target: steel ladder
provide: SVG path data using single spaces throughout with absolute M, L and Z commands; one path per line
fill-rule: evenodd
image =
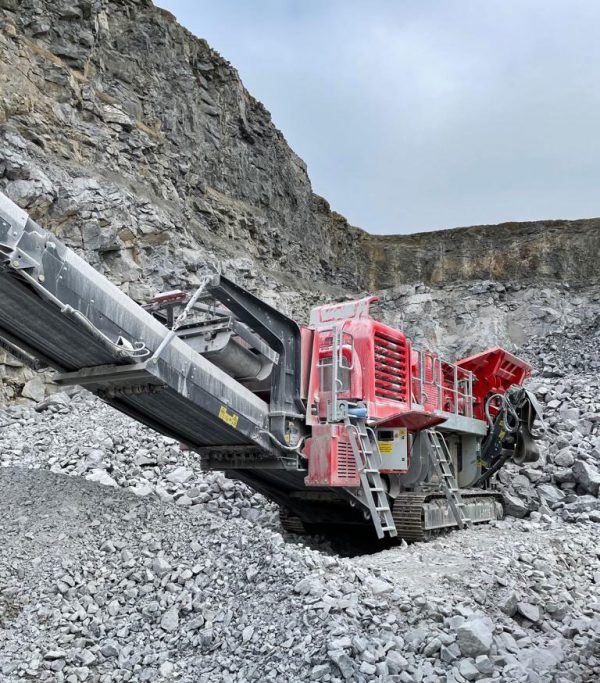
M 349 440 L 356 463 L 360 479 L 362 496 L 357 496 L 349 490 L 368 510 L 371 516 L 378 538 L 383 538 L 386 532 L 391 536 L 396 536 L 397 532 L 385 487 L 379 469 L 381 458 L 376 442 L 372 440 L 365 420 L 361 418 L 346 416 L 345 421 Z M 373 451 L 373 443 L 377 452 Z
M 442 434 L 433 429 L 429 429 L 424 431 L 427 436 L 428 452 L 430 460 L 435 472 L 439 479 L 441 488 L 444 492 L 458 525 L 460 529 L 472 526 L 472 521 L 466 512 L 466 507 L 450 465 L 451 457 L 446 441 Z

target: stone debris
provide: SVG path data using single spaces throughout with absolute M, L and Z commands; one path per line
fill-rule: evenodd
M 49 468 L 53 472 L 80 476 L 108 487 L 124 487 L 140 498 L 152 496 L 183 507 L 206 506 L 212 511 L 219 509 L 227 516 L 247 518 L 271 527 L 278 526 L 278 508 L 239 482 L 227 479 L 223 474 L 202 472 L 192 452 L 181 450 L 177 441 L 159 435 L 115 411 L 80 389 L 70 395 L 63 392 L 53 395 L 42 412 L 31 406 L 12 405 L 0 411 L 0 424 L 9 423 L 0 433 L 0 464 Z
M 5 495 L 0 501 L 0 642 L 0 672 L 3 681 L 148 681 L 174 679 L 184 682 L 290 680 L 431 683 L 435 681 L 593 681 L 600 677 L 597 643 L 600 636 L 600 559 L 596 552 L 600 506 L 595 486 L 600 460 L 598 332 L 568 332 L 559 347 L 552 335 L 533 339 L 521 350 L 536 368 L 529 385 L 543 405 L 547 427 L 539 442 L 542 457 L 535 463 L 508 467 L 498 475 L 508 517 L 494 524 L 372 554 L 340 557 L 328 541 L 310 538 L 305 546 L 294 536 L 281 537 L 276 506 L 222 473 L 202 472 L 192 452 L 117 413 L 81 389 L 60 392 L 36 404 L 14 404 L 0 409 L 0 484 Z
M 595 680 L 600 676 L 597 642 L 600 635 L 600 558 L 596 552 L 598 498 L 564 474 L 566 460 L 555 466 L 553 456 L 572 443 L 574 411 L 560 413 L 560 405 L 546 409 L 549 432 L 541 439 L 542 463 L 513 470 L 519 493 L 507 479 L 506 493 L 525 506 L 524 515 L 416 544 L 371 553 L 339 555 L 327 540 L 281 536 L 276 507 L 241 484 L 216 473 L 201 472 L 191 452 L 115 412 L 80 389 L 55 395 L 42 410 L 15 404 L 0 410 L 0 485 L 4 494 L 0 501 L 0 642 L 0 674 L 3 681 L 132 681 L 177 680 L 186 683 L 225 681 L 425 682 L 508 681 L 544 683 Z M 577 461 L 594 466 L 597 428 L 594 380 L 589 374 L 564 373 L 560 381 L 571 383 L 570 401 L 590 423 L 575 439 Z M 557 393 L 543 377 L 544 391 L 536 390 L 547 407 Z M 522 472 L 531 468 L 544 474 L 537 479 Z
M 503 490 L 506 514 L 521 518 L 532 515 L 536 518 L 547 518 L 552 511 L 568 522 L 588 521 L 600 508 L 599 492 L 600 488 L 600 381 L 600 331 L 597 318 L 545 336 L 533 338 L 518 352 L 534 366 L 534 376 L 528 385 L 542 405 L 546 428 L 539 441 L 541 456 L 538 461 L 521 466 L 509 465 L 499 473 L 498 480 Z
M 457 628 L 457 643 L 462 655 L 475 657 L 475 656 L 487 654 L 490 650 L 493 640 L 493 624 L 488 620 L 477 618 L 466 621 Z

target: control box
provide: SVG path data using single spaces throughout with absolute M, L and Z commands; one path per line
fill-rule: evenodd
M 377 442 L 382 462 L 382 471 L 406 471 L 408 468 L 408 433 L 406 428 L 392 428 L 388 429 L 377 429 L 376 434 Z

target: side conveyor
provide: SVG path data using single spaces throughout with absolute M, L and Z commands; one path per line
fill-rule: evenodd
M 31 220 L 24 211 L 0 192 L 0 339 L 58 370 L 58 382 L 84 385 L 116 408 L 155 429 L 199 449 L 207 446 L 226 447 L 258 457 L 275 453 L 275 446 L 262 430 L 267 429 L 269 405 L 175 336 L 154 360 L 152 356 L 169 330 L 52 235 Z

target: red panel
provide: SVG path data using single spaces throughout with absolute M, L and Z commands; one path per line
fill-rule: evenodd
M 531 375 L 531 368 L 527 363 L 502 348 L 496 347 L 459 361 L 455 364 L 474 373 L 475 379 L 473 389 L 474 399 L 474 417 L 485 420 L 484 409 L 486 397 L 494 393 L 504 393 L 510 386 L 522 384 L 525 379 Z
M 378 428 L 397 428 L 402 427 L 406 428 L 410 431 L 417 431 L 440 424 L 446 420 L 446 417 L 442 415 L 434 415 L 424 411 L 413 410 L 411 411 L 406 411 L 385 418 L 375 423 Z
M 307 440 L 305 448 L 305 454 L 308 459 L 308 476 L 304 479 L 307 486 L 355 487 L 360 485 L 359 476 L 351 446 L 348 440 L 347 431 L 344 425 L 336 425 L 327 424 L 313 426 L 312 437 Z
M 342 352 L 347 363 L 350 367 L 350 386 L 337 396 L 342 399 L 361 400 L 367 404 L 369 417 L 373 420 L 396 414 L 401 408 L 409 409 L 411 401 L 410 392 L 410 344 L 402 333 L 388 326 L 361 315 L 362 316 L 332 323 L 343 331 L 344 342 Z M 314 337 L 308 397 L 309 408 L 306 423 L 315 425 L 326 417 L 326 409 L 330 391 L 330 386 L 320 387 L 319 362 L 331 357 L 331 328 L 316 328 Z

